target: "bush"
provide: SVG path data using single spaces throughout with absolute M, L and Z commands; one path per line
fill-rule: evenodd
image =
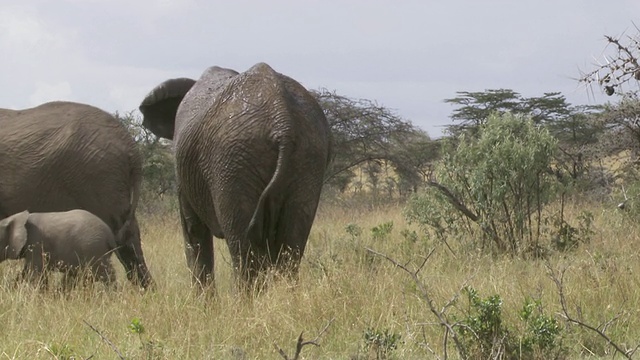
M 170 142 L 159 138 L 154 135 L 147 129 L 142 126 L 142 119 L 133 112 L 123 114 L 113 114 L 129 131 L 138 146 L 142 159 L 142 181 L 140 199 L 140 207 L 143 212 L 150 214 L 160 214 L 177 210 L 177 198 L 175 170 L 175 160 L 171 148 Z
M 381 360 L 389 358 L 391 353 L 397 348 L 400 341 L 401 335 L 390 331 L 386 329 L 382 331 L 377 329 L 367 328 L 364 334 L 365 347 L 368 354 L 369 354 L 369 358 L 373 358 Z
M 525 324 L 526 328 L 524 334 L 520 336 L 521 352 L 528 354 L 548 354 L 554 351 L 563 352 L 559 338 L 561 334 L 562 329 L 556 319 L 543 313 L 541 301 L 527 298 L 520 313 L 520 318 Z
M 504 354 L 509 343 L 510 332 L 503 323 L 502 310 L 502 299 L 496 294 L 483 300 L 472 287 L 468 287 L 463 290 L 467 294 L 468 306 L 465 317 L 459 321 L 458 332 L 464 344 L 467 351 L 471 358 L 494 358 L 489 355 Z
M 390 235 L 392 231 L 393 227 L 393 223 L 394 222 L 390 221 L 378 225 L 371 228 L 371 231 L 373 240 L 381 241 L 387 239 Z
M 502 298 L 498 295 L 493 295 L 486 298 L 481 297 L 473 287 L 463 289 L 467 296 L 468 306 L 462 318 L 457 321 L 456 330 L 463 344 L 468 358 L 475 359 L 503 358 L 512 359 L 542 359 L 559 358 L 566 351 L 561 342 L 562 329 L 557 320 L 543 313 L 541 301 L 526 297 L 519 317 L 522 322 L 519 326 L 509 326 L 505 323 L 502 311 Z
M 553 156 L 556 149 L 556 141 L 547 130 L 537 126 L 529 119 L 507 113 L 490 117 L 485 125 L 480 126 L 478 136 L 462 136 L 457 143 L 449 142 L 443 157 L 436 167 L 433 178 L 427 189 L 411 198 L 406 209 L 405 214 L 409 221 L 417 223 L 425 230 L 432 231 L 442 240 L 453 236 L 467 242 L 468 247 L 489 248 L 494 251 L 521 254 L 539 248 L 545 218 L 544 209 L 564 187 L 553 171 Z

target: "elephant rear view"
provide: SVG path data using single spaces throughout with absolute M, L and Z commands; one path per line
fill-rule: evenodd
M 319 105 L 306 89 L 292 79 L 276 72 L 266 64 L 260 62 L 244 73 L 218 67 L 207 68 L 198 81 L 183 78 L 167 80 L 151 91 L 139 107 L 144 116 L 143 125 L 159 136 L 174 140 L 180 209 L 187 260 L 195 281 L 203 285 L 213 281 L 213 236 L 226 239 L 237 274 L 247 283 L 251 283 L 262 270 L 272 266 L 295 273 L 302 257 L 317 208 L 325 171 L 330 158 L 331 138 L 329 125 Z
M 116 254 L 124 266 L 129 279 L 137 281 L 145 288 L 152 282 L 142 252 L 138 225 L 135 215 L 142 176 L 141 156 L 132 137 L 123 125 L 110 114 L 89 105 L 69 102 L 50 102 L 34 108 L 16 111 L 0 109 L 0 180 L 0 219 L 25 210 L 32 212 L 58 212 L 76 209 L 84 209 L 96 215 L 112 229 L 119 246 Z

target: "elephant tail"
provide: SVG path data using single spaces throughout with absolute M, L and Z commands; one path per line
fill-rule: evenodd
M 261 194 L 258 201 L 257 205 L 246 232 L 246 237 L 252 246 L 256 246 L 261 247 L 266 246 L 267 251 L 278 251 L 275 247 L 276 233 L 282 201 L 282 196 L 285 192 L 287 184 L 287 175 L 293 151 L 293 144 L 286 141 L 282 141 L 279 146 L 279 151 L 275 171 L 270 181 Z M 279 254 L 269 254 L 273 258 Z
M 131 165 L 129 180 L 131 183 L 130 197 L 128 211 L 123 216 L 125 217 L 121 220 L 122 225 L 119 230 L 115 233 L 116 239 L 118 243 L 124 239 L 125 233 L 130 226 L 135 217 L 135 213 L 139 200 L 142 181 L 142 161 L 140 153 L 135 148 L 135 152 L 131 156 L 130 160 L 131 162 L 130 167 Z

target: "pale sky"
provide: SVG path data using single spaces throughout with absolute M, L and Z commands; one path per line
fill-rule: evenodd
M 441 136 L 442 126 L 451 124 L 449 116 L 454 108 L 443 99 L 455 97 L 457 91 L 482 91 L 486 89 L 509 88 L 527 97 L 542 96 L 544 92 L 560 91 L 575 105 L 601 103 L 607 99 L 595 88 L 595 98 L 575 81 L 581 70 L 591 70 L 595 61 L 603 61 L 604 35 L 636 34 L 634 23 L 640 27 L 640 0 L 601 0 L 467 1 L 283 0 L 206 1 L 202 0 L 31 0 L 14 1 L 0 0 L 0 107 L 17 109 L 31 107 L 51 100 L 69 100 L 91 104 L 111 112 L 126 112 L 136 109 L 145 94 L 157 84 L 171 77 L 189 77 L 197 79 L 206 67 L 217 65 L 242 72 L 258 62 L 267 62 L 277 71 L 292 77 L 310 89 L 326 88 L 345 96 L 375 100 L 425 130 L 433 137 Z

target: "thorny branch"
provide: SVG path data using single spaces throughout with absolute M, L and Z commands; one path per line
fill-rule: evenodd
M 613 319 L 609 320 L 599 327 L 595 327 L 573 317 L 569 313 L 566 298 L 564 292 L 564 276 L 567 269 L 565 268 L 561 269 L 558 274 L 547 262 L 546 266 L 550 277 L 555 284 L 559 295 L 562 312 L 560 315 L 564 317 L 567 322 L 576 324 L 593 332 L 594 332 L 604 339 L 610 345 L 614 348 L 616 352 L 628 359 L 632 359 L 633 355 L 640 346 L 639 345 L 632 349 L 625 350 L 611 339 L 605 332 L 608 326 L 621 315 L 616 315 Z M 602 326 L 602 330 L 598 328 Z
M 605 38 L 609 45 L 613 45 L 616 51 L 615 56 L 604 56 L 605 63 L 597 63 L 596 69 L 586 73 L 582 73 L 578 80 L 586 85 L 590 86 L 594 82 L 603 87 L 606 94 L 610 96 L 614 94 L 617 87 L 633 79 L 640 80 L 640 66 L 639 62 L 640 52 L 640 34 L 635 36 L 627 36 L 627 44 L 623 44 L 620 37 L 616 37 L 605 35 Z M 640 33 L 640 29 L 636 28 Z
M 304 346 L 309 345 L 320 346 L 318 342 L 321 336 L 327 331 L 329 327 L 336 318 L 332 318 L 327 324 L 320 332 L 315 339 L 308 341 L 303 341 L 303 332 L 299 335 L 296 346 L 296 350 L 294 356 L 291 358 L 286 354 L 282 348 L 280 348 L 274 341 L 274 345 L 279 354 L 286 360 L 298 360 L 301 352 Z

